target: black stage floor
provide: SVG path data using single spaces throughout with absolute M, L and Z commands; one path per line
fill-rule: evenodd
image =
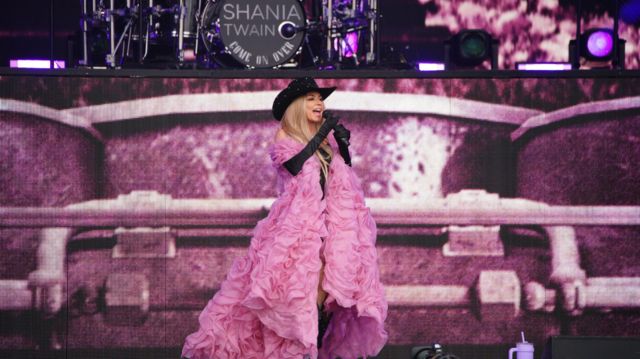
M 382 68 L 373 68 L 342 70 L 310 70 L 288 69 L 271 70 L 221 69 L 208 70 L 194 69 L 89 69 L 82 68 L 64 69 L 24 69 L 0 68 L 0 76 L 39 76 L 82 77 L 118 77 L 191 78 L 291 78 L 306 76 L 318 78 L 629 78 L 640 77 L 640 70 L 580 70 L 558 71 L 528 71 L 506 70 L 460 70 L 423 72 L 415 70 Z
M 14 351 L 6 350 L 0 350 L 0 357 L 7 359 L 22 359 L 26 358 L 39 359 L 109 359 L 113 358 L 122 359 L 145 359 L 149 358 L 158 359 L 176 359 L 180 358 L 180 348 L 146 348 L 142 349 L 88 349 L 84 350 L 78 349 L 54 351 L 40 351 L 18 350 Z M 507 357 L 509 347 L 502 345 L 443 345 L 444 352 L 455 355 L 461 359 L 478 359 L 501 358 Z M 389 345 L 384 348 L 379 355 L 369 359 L 411 359 L 411 350 L 413 346 Z M 540 357 L 543 348 L 536 348 L 536 358 Z

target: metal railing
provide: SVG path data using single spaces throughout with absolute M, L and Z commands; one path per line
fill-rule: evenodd
M 408 234 L 440 228 L 443 233 L 457 225 L 480 230 L 499 225 L 536 227 L 548 241 L 551 254 L 551 272 L 549 288 L 535 282 L 521 285 L 515 271 L 481 271 L 476 289 L 458 285 L 390 285 L 385 287 L 390 304 L 404 306 L 468 306 L 478 302 L 485 312 L 494 305 L 502 309 L 506 303 L 515 308 L 511 315 L 517 315 L 521 307 L 531 311 L 552 311 L 558 308 L 570 314 L 578 314 L 587 308 L 619 308 L 640 306 L 640 279 L 631 277 L 588 278 L 581 266 L 574 225 L 640 226 L 640 206 L 554 206 L 524 199 L 505 199 L 482 191 L 466 190 L 443 199 L 433 199 L 426 203 L 406 200 L 386 199 L 368 199 L 367 203 L 378 225 L 379 233 Z M 67 242 L 82 228 L 108 227 L 205 228 L 219 231 L 221 235 L 246 236 L 257 221 L 266 216 L 273 199 L 214 199 L 210 200 L 190 199 L 174 199 L 167 195 L 141 191 L 111 199 L 87 201 L 62 208 L 48 207 L 0 207 L 0 227 L 41 227 L 37 269 L 25 280 L 0 280 L 0 297 L 13 299 L 0 303 L 0 310 L 39 310 L 49 313 L 57 313 L 63 305 L 64 266 Z M 482 293 L 503 293 L 504 297 L 494 298 Z M 487 255 L 480 249 L 477 255 Z

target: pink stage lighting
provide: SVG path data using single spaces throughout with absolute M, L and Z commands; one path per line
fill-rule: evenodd
M 420 62 L 416 65 L 418 65 L 418 70 L 421 71 L 441 71 L 445 70 L 445 64 L 443 63 L 436 63 Z
M 358 32 L 348 32 L 345 37 L 339 40 L 336 38 L 334 41 L 334 48 L 337 49 L 338 47 L 338 41 L 339 41 L 342 49 L 342 56 L 348 58 L 352 57 L 356 55 L 358 50 Z
M 10 59 L 10 68 L 21 68 L 42 69 L 46 69 L 50 68 L 50 60 L 28 59 Z M 61 60 L 54 60 L 53 63 L 54 64 L 53 69 L 65 69 L 65 61 Z
M 610 57 L 613 49 L 614 38 L 612 31 L 608 29 L 596 29 L 589 33 L 587 39 L 587 47 L 588 53 L 592 56 L 596 58 L 606 58 Z
M 537 63 L 516 63 L 516 70 L 533 71 L 564 71 L 572 69 L 571 63 L 551 62 L 541 62 Z

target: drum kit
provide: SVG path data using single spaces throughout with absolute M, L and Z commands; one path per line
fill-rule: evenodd
M 380 17 L 377 0 L 314 0 L 306 2 L 299 0 L 82 0 L 82 52 L 79 62 L 80 66 L 117 68 L 129 66 L 143 66 L 162 63 L 179 68 L 211 68 L 264 69 L 289 67 L 300 68 L 306 67 L 327 68 L 354 67 L 377 64 L 379 60 L 379 38 L 378 33 Z

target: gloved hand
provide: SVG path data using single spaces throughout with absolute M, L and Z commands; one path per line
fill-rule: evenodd
M 325 120 L 318 130 L 316 134 L 301 151 L 283 164 L 286 169 L 294 176 L 300 172 L 306 160 L 310 158 L 318 149 L 331 130 L 336 126 L 338 119 L 329 112 L 324 112 Z
M 350 137 L 350 131 L 341 124 L 337 124 L 334 128 L 334 137 L 338 145 L 340 154 L 344 160 L 347 165 L 351 166 L 351 159 L 348 147 L 349 147 L 350 143 L 349 141 Z

